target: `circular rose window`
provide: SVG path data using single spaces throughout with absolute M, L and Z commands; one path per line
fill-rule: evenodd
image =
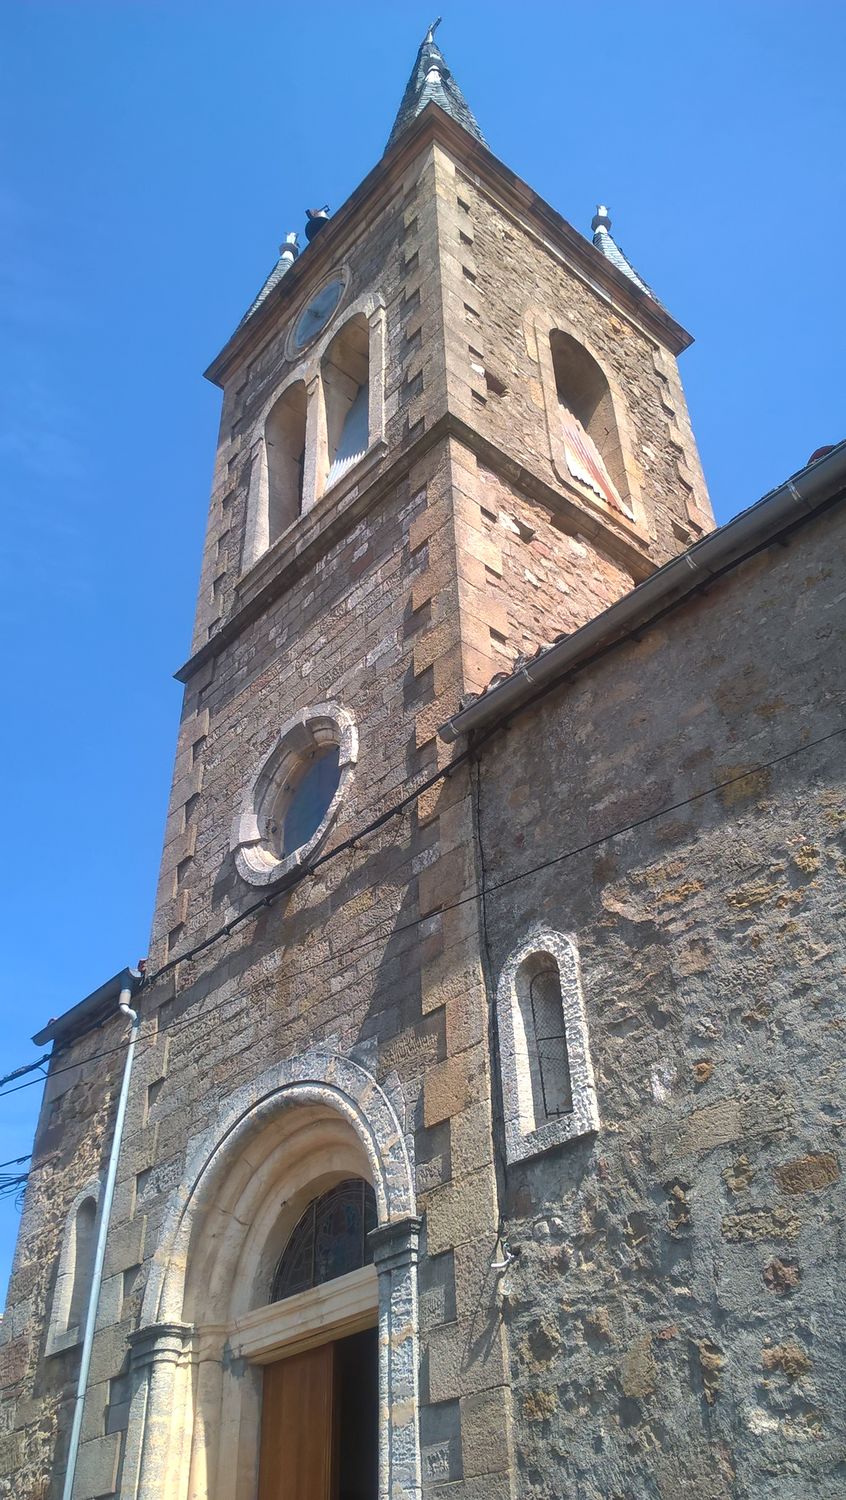
M 306 865 L 330 830 L 357 756 L 357 734 L 352 716 L 337 704 L 322 704 L 302 712 L 284 726 L 256 772 L 233 825 L 231 845 L 240 875 L 251 884 L 262 885 L 279 881 Z

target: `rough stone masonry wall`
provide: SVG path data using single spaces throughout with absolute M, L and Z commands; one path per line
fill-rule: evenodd
M 760 771 L 751 769 L 843 727 L 843 585 L 834 559 L 842 553 L 846 516 L 842 508 L 732 573 L 724 582 L 611 654 L 538 709 L 517 718 L 483 753 L 481 807 L 493 976 L 535 922 L 572 934 L 580 950 L 602 1129 L 599 1134 L 508 1169 L 508 1232 L 519 1258 L 503 1280 L 522 1495 L 554 1500 L 839 1500 L 846 1490 L 842 1307 L 843 1181 L 843 916 L 846 828 L 842 737 Z M 600 838 L 596 847 L 495 892 L 496 883 Z M 742 780 L 699 799 L 699 791 L 746 773 Z M 643 826 L 615 838 L 602 836 L 642 819 Z
M 142 996 L 141 1029 L 107 1251 L 106 1277 L 94 1345 L 77 1484 L 78 1500 L 119 1494 L 128 1409 L 128 1336 L 138 1324 L 140 1301 L 168 1203 L 182 1176 L 187 1142 L 206 1128 L 224 1100 L 274 1063 L 319 1041 L 362 1060 L 381 1080 L 394 1073 L 401 1081 L 427 1232 L 421 1274 L 421 1432 L 426 1489 L 449 1478 L 456 1499 L 509 1494 L 505 1352 L 496 1313 L 496 1279 L 488 1269 L 497 1237 L 483 1003 L 473 905 L 442 911 L 468 889 L 467 785 L 460 775 L 287 898 Z M 386 501 L 221 658 L 214 674 L 189 685 L 181 746 L 197 744 L 205 776 L 190 805 L 196 831 L 187 877 L 186 936 L 202 933 L 255 897 L 233 874 L 227 843 L 232 807 L 255 756 L 261 755 L 281 715 L 332 696 L 353 709 L 362 745 L 351 792 L 336 838 L 381 812 L 438 763 L 434 726 L 457 706 L 461 664 L 455 571 L 444 573 L 454 538 L 448 445 L 427 453 Z M 32 1458 L 28 1469 L 9 1448 L 9 1495 L 25 1478 L 37 1500 L 55 1500 L 62 1482 L 50 1404 L 32 1404 L 22 1386 L 18 1421 L 29 1423 Z M 55 1235 L 38 1243 L 48 1278 L 59 1252 Z M 100 1098 L 95 1086 L 78 1134 L 85 1136 Z M 46 1308 L 32 1307 L 32 1328 L 41 1338 Z M 35 1382 L 49 1378 L 51 1361 L 33 1368 Z
M 69 1434 L 80 1356 L 80 1344 L 44 1357 L 59 1256 L 70 1206 L 91 1180 L 101 1175 L 109 1148 L 123 1059 L 119 1046 L 126 1033 L 126 1023 L 114 1023 L 97 1030 L 54 1056 L 45 1089 L 0 1337 L 0 1496 L 13 1500 L 49 1500 L 60 1491 L 50 1478 L 60 1466 Z M 131 1285 L 106 1281 L 103 1299 L 131 1297 Z M 90 1421 L 104 1421 L 104 1411 L 88 1413 Z
M 461 609 L 466 632 L 473 630 L 473 648 L 485 661 L 470 685 L 483 689 L 497 671 L 510 671 L 516 656 L 527 655 L 582 626 L 633 588 L 636 580 L 620 560 L 610 555 L 597 540 L 565 530 L 552 510 L 487 468 L 470 449 L 456 443 L 454 500 L 461 559 Z
M 650 554 L 655 563 L 662 563 L 714 523 L 676 363 L 671 353 L 614 299 L 595 290 L 513 212 L 509 212 L 482 180 L 474 180 L 438 153 L 450 407 L 500 449 L 554 489 L 561 490 L 561 481 L 552 466 L 533 317 L 546 315 L 586 343 L 618 383 L 630 426 L 632 461 L 640 480 Z M 479 366 L 500 381 L 502 389 L 488 386 Z
M 496 1234 L 484 1005 L 473 906 L 439 910 L 464 895 L 473 872 L 467 854 L 469 806 L 465 779 L 458 775 L 405 814 L 195 963 L 180 965 L 175 982 L 157 996 L 160 1046 L 166 1050 L 158 1096 L 121 1162 L 115 1232 L 142 1235 L 144 1262 L 154 1253 L 168 1199 L 180 1178 L 186 1141 L 206 1127 L 223 1099 L 278 1060 L 320 1041 L 360 1058 L 380 1079 L 395 1071 L 401 1082 L 417 1162 L 419 1205 L 426 1215 L 426 1252 L 421 1270 L 422 1388 L 421 1436 L 427 1481 L 452 1480 L 459 1500 L 482 1472 L 488 1495 L 508 1494 L 506 1375 L 501 1332 L 492 1314 L 497 1285 L 489 1270 Z M 332 838 L 340 839 L 382 812 L 439 763 L 435 727 L 458 705 L 462 664 L 448 444 L 442 443 L 417 464 L 404 482 L 228 651 L 202 689 L 189 684 L 185 724 L 200 723 L 204 771 L 185 915 L 185 942 L 226 920 L 256 895 L 237 880 L 227 848 L 232 807 L 249 769 L 270 742 L 279 719 L 313 702 L 334 698 L 355 712 L 361 749 L 351 793 Z M 137 1122 L 143 1102 L 135 1090 L 130 1113 Z
M 455 1497 L 508 1493 L 504 1348 L 500 1329 L 490 1326 L 496 1279 L 488 1272 L 496 1232 L 485 1042 L 485 1009 L 472 906 L 440 911 L 467 888 L 467 782 L 458 775 L 309 883 L 141 997 L 142 1024 L 107 1250 L 106 1281 L 95 1338 L 77 1485 L 80 1500 L 98 1500 L 119 1490 L 126 1427 L 128 1343 L 168 1203 L 183 1171 L 186 1142 L 204 1130 L 224 1099 L 276 1061 L 321 1040 L 362 1058 L 380 1078 L 396 1072 L 402 1084 L 429 1242 L 421 1273 L 423 1463 L 427 1486 L 449 1478 Z M 331 837 L 337 840 L 380 813 L 443 759 L 435 729 L 457 707 L 464 682 L 457 590 L 450 451 L 443 442 L 404 467 L 377 503 L 335 531 L 309 566 L 294 567 L 267 612 L 189 679 L 182 717 L 151 954 L 151 969 L 241 910 L 257 893 L 237 880 L 227 846 L 232 815 L 251 772 L 285 718 L 314 702 L 334 697 L 356 714 L 361 747 L 352 788 Z M 383 244 L 374 251 L 369 273 L 386 296 L 389 356 L 388 423 L 392 462 L 424 430 L 437 406 L 437 268 L 425 164 L 410 172 Z M 227 389 L 195 644 L 201 646 L 234 595 L 246 487 L 230 442 L 233 393 Z M 40 1445 L 26 1476 L 39 1500 L 61 1486 L 61 1459 L 45 1409 L 30 1406 L 19 1419 L 34 1424 Z M 222 556 L 225 576 L 213 600 L 209 581 Z M 56 1241 L 42 1247 L 48 1276 L 59 1253 Z M 32 1310 L 39 1337 L 46 1309 Z M 89 1126 L 99 1102 L 89 1101 Z
M 368 291 L 385 299 L 387 326 L 385 357 L 385 438 L 392 457 L 424 430 L 424 416 L 444 400 L 443 345 L 440 323 L 432 151 L 417 156 L 400 179 L 335 242 L 333 225 L 304 250 L 297 264 L 299 279 L 288 301 L 281 302 L 262 343 L 226 381 L 192 650 L 196 651 L 215 633 L 235 605 L 242 558 L 253 451 L 260 434 L 259 417 L 268 400 L 300 361 L 288 358 L 285 347 L 293 320 L 310 295 L 335 269 L 346 268 L 350 282 L 332 328 L 343 326 L 344 309 Z

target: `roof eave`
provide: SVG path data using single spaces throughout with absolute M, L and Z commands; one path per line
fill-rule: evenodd
M 43 1046 L 50 1042 L 63 1044 L 99 1025 L 116 1011 L 121 992 L 128 990 L 133 996 L 143 983 L 143 975 L 140 970 L 125 968 L 111 978 L 80 1002 L 58 1017 L 51 1019 L 32 1039 L 37 1046 Z
M 600 653 L 628 638 L 634 630 L 643 630 L 655 615 L 686 601 L 719 575 L 790 528 L 811 520 L 825 508 L 846 498 L 846 442 L 841 443 L 744 511 L 665 564 L 616 603 L 570 635 L 562 638 L 501 682 L 486 691 L 442 726 L 438 736 L 448 744 L 504 720 L 532 699 L 562 683 L 567 675 L 589 665 Z
M 356 188 L 251 317 L 241 324 L 204 372 L 207 379 L 222 387 L 232 366 L 263 340 L 283 305 L 293 305 L 305 280 L 313 282 L 324 267 L 327 271 L 351 222 L 372 197 L 401 175 L 418 152 L 435 141 L 448 149 L 465 167 L 487 180 L 519 212 L 536 221 L 536 226 L 594 281 L 634 315 L 676 355 L 693 343 L 693 336 L 649 294 L 641 291 L 588 240 L 486 147 L 432 101 L 428 104 Z

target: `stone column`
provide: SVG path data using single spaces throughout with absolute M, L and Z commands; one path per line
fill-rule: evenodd
M 368 448 L 372 448 L 375 444 L 384 442 L 385 348 L 385 325 L 386 319 L 384 306 L 380 304 L 368 315 Z
M 194 1411 L 190 1442 L 188 1500 L 206 1500 L 209 1495 L 215 1493 L 214 1479 L 218 1473 L 218 1455 L 222 1418 L 222 1389 L 224 1350 L 226 1329 L 219 1326 L 206 1326 L 195 1330 L 192 1346 L 192 1366 L 197 1367 L 193 1399 Z
M 380 1386 L 379 1461 L 380 1470 L 379 1500 L 419 1500 L 421 1493 L 421 1467 L 418 1422 L 418 1327 L 417 1282 L 418 1243 L 421 1220 L 409 1217 L 377 1227 L 369 1236 L 378 1277 Z
M 245 570 L 267 550 L 269 543 L 269 482 L 264 434 L 255 442 L 250 451 L 250 472 L 246 524 L 243 551 L 243 566 Z
M 322 378 L 319 369 L 307 383 L 307 397 L 302 509 L 304 515 L 322 497 L 327 469 L 327 429 L 325 403 Z
M 182 1396 L 176 1374 L 190 1352 L 192 1327 L 179 1323 L 161 1323 L 138 1329 L 129 1335 L 132 1382 L 133 1388 L 121 1500 L 165 1500 L 176 1482 L 181 1464 L 181 1444 L 179 1452 L 173 1452 L 172 1437 L 175 1408 Z

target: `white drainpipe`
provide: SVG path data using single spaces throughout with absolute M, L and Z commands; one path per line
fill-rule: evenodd
M 140 1017 L 130 1006 L 133 990 L 126 985 L 119 994 L 119 1009 L 132 1021 L 100 1213 L 95 1255 L 84 1330 L 81 1359 L 63 1490 L 61 1500 L 72 1500 L 84 1408 L 99 1301 L 108 1232 L 135 1048 Z M 130 970 L 134 978 L 140 978 L 140 974 Z

